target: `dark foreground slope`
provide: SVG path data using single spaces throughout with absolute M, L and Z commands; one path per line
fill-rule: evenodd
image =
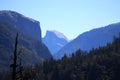
M 50 59 L 49 61 L 45 61 L 43 65 L 34 67 L 35 68 L 29 68 L 25 70 L 24 74 L 25 74 L 23 78 L 27 80 L 60 80 L 120 80 L 120 75 L 119 77 L 120 71 L 120 41 L 120 37 L 118 38 L 116 38 L 113 43 L 106 45 L 108 46 L 98 48 L 96 49 L 91 50 L 87 55 L 83 55 L 83 54 L 84 53 L 79 50 L 75 52 L 72 56 L 68 58 L 66 55 L 59 60 Z

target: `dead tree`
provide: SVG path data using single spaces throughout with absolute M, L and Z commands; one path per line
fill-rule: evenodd
M 15 43 L 13 57 L 13 62 L 10 66 L 12 69 L 12 80 L 22 80 L 22 73 L 23 67 L 22 66 L 21 59 L 18 55 L 17 53 L 18 51 L 18 32 L 15 39 Z M 19 64 L 18 62 L 18 58 L 20 58 Z

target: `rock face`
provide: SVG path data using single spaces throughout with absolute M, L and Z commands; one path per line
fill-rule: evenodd
M 30 18 L 26 17 L 23 15 L 13 11 L 0 11 L 0 22 L 5 22 L 11 24 L 9 25 L 14 25 L 14 27 L 15 27 L 22 32 L 31 36 L 39 40 L 41 40 L 41 31 L 40 27 L 39 22 Z
M 61 33 L 57 31 L 53 30 L 55 31 L 47 31 L 45 37 L 44 36 L 43 41 L 49 49 L 53 55 L 59 51 L 62 47 L 68 43 L 68 39 Z
M 26 65 L 32 65 L 37 63 L 41 63 L 44 59 L 50 59 L 52 56 L 48 49 L 42 42 L 40 37 L 41 36 L 39 30 L 40 32 L 40 29 L 38 23 L 35 22 L 34 24 L 31 20 L 32 19 L 26 19 L 25 21 L 29 23 L 23 24 L 23 22 L 19 21 L 19 20 L 18 16 L 17 18 L 13 16 L 14 17 L 10 16 L 9 17 L 9 12 L 8 10 L 8 15 L 6 11 L 4 16 L 3 12 L 0 12 L 0 71 L 4 69 L 9 69 L 10 63 L 12 62 L 12 58 L 11 58 L 13 54 L 15 41 L 16 34 L 18 33 L 19 37 L 18 35 L 18 50 L 17 52 L 21 51 L 20 55 L 22 58 L 23 64 Z M 11 20 L 16 20 L 17 22 L 18 23 L 14 23 L 8 22 Z M 5 18 L 4 19 L 3 16 L 1 19 L 2 13 Z M 27 25 L 31 25 L 32 23 L 32 26 L 27 26 Z M 23 26 L 21 25 L 26 25 L 26 27 L 25 26 L 21 27 Z M 39 36 L 33 36 L 36 35 L 38 34 Z M 12 17 L 14 19 L 9 19 Z M 24 16 L 22 20 L 24 21 L 24 20 Z M 33 27 L 38 27 L 36 28 L 31 28 Z M 14 14 L 18 14 L 19 15 L 18 13 L 14 13 Z M 5 16 L 6 14 L 7 18 Z M 31 21 L 31 24 L 28 24 L 30 23 Z M 21 16 L 20 18 L 22 18 Z M 2 19 L 3 18 L 3 21 L 2 20 Z M 27 31 L 28 29 L 28 33 Z M 31 35 L 32 33 L 33 35 Z M 9 20 L 6 20 L 7 19 Z
M 86 51 L 89 51 L 93 48 L 98 48 L 98 47 L 106 45 L 108 43 L 112 42 L 114 38 L 114 36 L 118 36 L 120 32 L 120 23 L 115 23 L 117 24 L 113 24 L 100 28 L 94 29 L 90 31 L 84 33 L 80 35 L 75 39 L 62 48 L 58 53 L 53 56 L 56 58 L 60 58 L 65 54 L 63 53 L 67 53 L 67 55 L 70 55 L 74 52 L 79 49 Z

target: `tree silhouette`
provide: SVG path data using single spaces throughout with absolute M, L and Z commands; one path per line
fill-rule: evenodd
M 12 80 L 22 80 L 22 73 L 23 69 L 21 61 L 21 57 L 20 59 L 19 55 L 21 51 L 20 50 L 19 54 L 17 54 L 18 48 L 18 32 L 15 39 L 15 43 L 13 57 L 13 62 L 10 66 L 12 69 Z M 19 61 L 18 63 L 18 59 L 19 57 Z

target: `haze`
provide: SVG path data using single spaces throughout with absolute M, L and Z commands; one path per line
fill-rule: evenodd
M 80 34 L 91 29 L 100 27 L 113 23 L 120 22 L 120 5 L 120 0 L 3 0 L 1 1 L 0 2 L 0 10 L 12 10 L 20 13 L 28 17 L 30 17 L 36 20 L 40 21 L 41 26 L 42 30 L 42 36 L 44 37 L 46 30 L 57 30 L 61 32 L 69 38 L 67 39 L 72 39 L 76 37 Z

